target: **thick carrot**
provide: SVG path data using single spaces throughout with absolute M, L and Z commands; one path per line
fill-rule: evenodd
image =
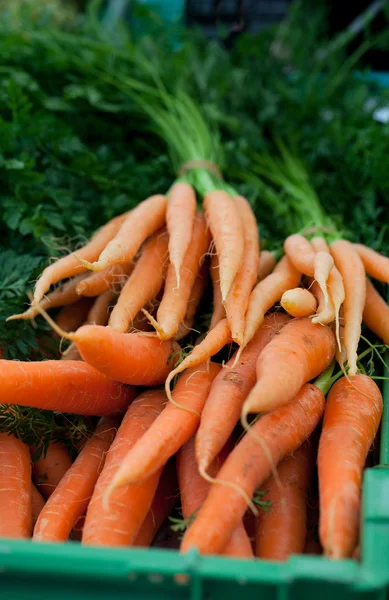
M 324 237 L 318 236 L 316 236 L 310 239 L 311 246 L 312 246 L 316 253 L 319 252 L 325 252 L 329 253 L 330 251 L 329 247 Z
M 219 261 L 217 254 L 213 254 L 211 258 L 211 270 L 210 268 L 212 282 L 213 294 L 213 310 L 210 325 L 211 331 L 217 324 L 217 323 L 226 317 L 225 307 L 224 307 L 221 294 L 220 284 Z
M 121 291 L 116 304 L 112 311 L 109 321 L 109 326 L 120 332 L 127 332 L 131 323 L 141 309 L 157 295 L 163 284 L 167 268 L 168 246 L 168 236 L 166 230 L 162 230 L 156 232 L 145 244 L 141 255 L 137 262 L 131 275 Z
M 370 280 L 366 279 L 366 300 L 363 315 L 363 321 L 371 331 L 377 335 L 385 344 L 389 344 L 389 307 L 385 300 L 377 291 Z
M 230 326 L 232 339 L 241 346 L 243 342 L 245 327 L 245 317 L 251 292 L 257 280 L 260 255 L 259 238 L 257 223 L 255 216 L 248 201 L 240 196 L 236 196 L 235 200 L 242 224 L 244 240 L 244 259 L 240 271 L 236 274 L 227 297 L 226 304 L 226 314 Z
M 217 480 L 211 487 L 208 495 L 193 524 L 185 534 L 181 548 L 184 552 L 195 546 L 201 553 L 218 553 L 224 548 L 234 528 L 241 522 L 248 505 L 247 498 L 251 498 L 254 492 L 270 475 L 272 467 L 267 454 L 257 440 L 259 436 L 267 448 L 275 465 L 298 448 L 314 430 L 323 413 L 325 400 L 321 391 L 313 384 L 305 384 L 291 402 L 260 418 L 251 428 L 255 435 L 246 434 L 230 454 L 217 476 Z
M 358 253 L 364 265 L 367 274 L 373 278 L 385 283 L 389 283 L 389 259 L 386 257 L 362 244 L 354 244 L 354 248 Z
M 55 318 L 55 321 L 61 329 L 67 332 L 75 331 L 79 327 L 85 322 L 87 318 L 92 305 L 90 298 L 80 298 L 78 301 L 71 305 L 66 306 L 60 310 L 58 314 Z
M 199 213 L 195 218 L 193 228 L 193 232 L 190 244 L 183 261 L 180 273 L 180 287 L 176 288 L 176 274 L 173 264 L 169 265 L 166 277 L 164 292 L 162 299 L 157 312 L 157 320 L 151 319 L 152 324 L 156 328 L 158 337 L 164 340 L 172 338 L 177 332 L 181 323 L 184 320 L 190 298 L 192 288 L 198 273 L 209 249 L 210 239 L 205 220 L 203 215 Z
M 116 413 L 126 409 L 135 392 L 134 388 L 123 386 L 111 380 L 89 365 L 81 361 L 61 361 L 53 360 L 33 362 L 28 362 L 0 360 L 0 404 L 15 404 L 48 410 L 86 415 L 104 415 Z
M 83 266 L 94 271 L 101 271 L 114 264 L 121 264 L 130 262 L 136 254 L 145 240 L 164 225 L 165 221 L 167 201 L 166 197 L 162 195 L 155 195 L 143 201 L 131 210 L 115 236 L 105 247 L 99 256 L 97 261 L 93 262 L 83 259 L 78 252 L 79 259 Z
M 191 241 L 193 228 L 196 212 L 196 196 L 195 191 L 192 186 L 184 182 L 177 182 L 170 189 L 166 213 L 166 223 L 169 236 L 169 258 L 176 275 L 176 286 L 180 289 L 180 274 L 186 252 Z
M 43 497 L 36 487 L 32 481 L 31 483 L 31 491 L 32 513 L 32 526 L 34 527 L 37 520 L 41 512 L 45 505 L 45 501 Z
M 328 326 L 313 325 L 309 318 L 303 319 L 294 319 L 282 328 L 279 334 L 273 338 L 259 356 L 256 367 L 257 377 L 257 382 L 249 394 L 242 408 L 242 415 L 246 418 L 249 413 L 259 413 L 273 410 L 279 406 L 285 404 L 293 399 L 302 385 L 320 374 L 329 366 L 335 355 L 335 338 L 332 331 Z
M 71 531 L 81 516 L 85 513 L 99 475 L 103 468 L 106 454 L 115 436 L 119 422 L 119 418 L 101 418 L 93 435 L 83 448 L 73 464 L 69 468 L 60 481 L 41 512 L 34 529 L 33 539 L 37 541 L 55 542 L 67 540 Z
M 80 264 L 80 258 L 87 261 L 95 261 L 105 247 L 116 235 L 126 218 L 128 213 L 124 214 L 114 218 L 96 232 L 85 246 L 77 251 L 77 257 L 72 253 L 65 256 L 59 259 L 43 271 L 35 286 L 34 295 L 34 302 L 39 303 L 42 299 L 44 295 L 52 285 L 63 279 L 85 272 L 88 269 Z
M 256 548 L 255 554 L 258 558 L 281 561 L 285 561 L 290 555 L 303 553 L 306 541 L 307 523 L 307 497 L 315 459 L 313 444 L 308 441 L 293 454 L 284 460 L 278 467 L 279 483 L 272 476 L 262 485 L 263 489 L 267 490 L 266 499 L 272 503 L 268 511 L 260 510 L 257 519 Z
M 287 313 L 294 317 L 307 317 L 313 315 L 317 305 L 317 301 L 314 295 L 306 289 L 302 288 L 296 288 L 285 291 L 281 298 L 281 306 Z
M 208 277 L 208 263 L 204 262 L 200 271 L 197 276 L 192 288 L 185 317 L 178 330 L 175 336 L 175 340 L 178 341 L 187 335 L 192 330 L 197 310 L 202 298 L 205 289 L 206 289 Z
M 303 236 L 299 234 L 295 234 L 288 236 L 284 242 L 284 250 L 289 259 L 297 270 L 301 273 L 310 277 L 314 277 L 315 271 L 315 252 L 309 241 Z
M 259 263 L 258 270 L 258 280 L 260 281 L 272 273 L 276 265 L 276 260 L 273 253 L 267 250 L 261 250 Z
M 257 359 L 262 350 L 289 320 L 288 316 L 281 313 L 272 313 L 265 317 L 264 322 L 255 335 L 253 339 L 242 352 L 239 362 L 235 365 L 236 353 L 230 360 L 222 371 L 216 377 L 213 383 L 202 413 L 200 425 L 196 437 L 196 457 L 200 472 L 207 471 L 208 467 L 218 454 L 226 443 L 239 419 L 243 403 L 256 380 L 256 365 Z
M 166 401 L 165 392 L 159 388 L 142 393 L 129 407 L 107 456 L 103 470 L 97 482 L 88 508 L 83 531 L 82 543 L 90 545 L 126 546 L 132 544 L 151 506 L 158 484 L 161 473 L 161 469 L 148 479 L 139 485 L 128 486 L 112 491 L 108 497 L 107 492 L 111 486 L 112 480 L 123 459 L 136 442 L 147 430 L 160 413 Z
M 112 489 L 144 481 L 164 465 L 194 433 L 200 421 L 200 415 L 215 377 L 220 372 L 221 366 L 215 363 L 203 364 L 189 370 L 181 376 L 172 394 L 173 400 L 180 408 L 169 402 L 164 409 L 145 434 L 136 443 L 122 460 L 120 467 L 114 476 L 112 482 Z
M 69 454 L 65 447 L 58 443 L 50 442 L 45 453 L 33 463 L 32 473 L 34 481 L 39 491 L 46 500 L 51 496 L 60 481 L 72 464 Z
M 242 225 L 236 201 L 227 192 L 221 191 L 215 191 L 206 195 L 203 201 L 204 208 L 208 225 L 212 233 L 219 259 L 220 284 L 223 302 L 225 302 L 235 277 L 242 267 L 244 252 L 244 238 Z
M 345 294 L 343 305 L 344 323 L 344 344 L 347 356 L 347 362 L 349 369 L 348 374 L 351 376 L 356 375 L 358 368 L 357 364 L 358 346 L 361 333 L 361 327 L 366 297 L 366 277 L 363 263 L 359 255 L 350 242 L 343 240 L 337 240 L 331 244 L 331 253 L 334 259 L 335 264 L 343 279 Z
M 77 286 L 77 294 L 92 297 L 98 296 L 109 290 L 116 291 L 117 288 L 121 289 L 125 283 L 129 274 L 133 271 L 134 265 L 132 261 L 127 263 L 114 265 L 100 272 L 90 274 L 88 278 L 80 282 Z
M 31 461 L 29 448 L 14 436 L 6 433 L 0 433 L 0 538 L 27 538 L 31 537 L 32 521 Z
M 372 379 L 365 375 L 357 375 L 350 380 L 344 377 L 336 382 L 328 395 L 318 453 L 318 464 L 320 503 L 320 539 L 326 555 L 331 558 L 337 559 L 351 556 L 358 542 L 361 479 L 366 457 L 376 435 L 382 414 L 383 404 L 380 391 Z

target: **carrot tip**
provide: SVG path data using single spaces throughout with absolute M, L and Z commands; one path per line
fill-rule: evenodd
M 47 322 L 58 335 L 63 338 L 73 341 L 76 339 L 75 333 L 70 332 L 66 332 L 59 327 L 55 322 L 41 306 L 33 300 L 32 303 L 32 307 L 36 308 L 36 309 L 44 318 Z
M 73 253 L 75 257 L 78 261 L 79 260 L 82 265 L 89 270 L 96 271 L 100 271 L 104 269 L 106 265 L 101 266 L 101 264 L 99 264 L 99 261 L 92 263 L 81 258 L 77 253 Z
M 170 339 L 166 336 L 166 335 L 163 329 L 159 324 L 157 321 L 146 309 L 142 308 L 142 311 L 145 315 L 151 324 L 155 329 L 157 333 L 159 339 L 164 340 Z

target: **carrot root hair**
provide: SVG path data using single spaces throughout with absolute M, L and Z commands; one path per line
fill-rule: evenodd
M 94 271 L 96 270 L 94 267 L 94 263 L 92 263 L 82 258 L 75 252 L 73 254 L 77 260 L 79 260 L 81 265 L 85 267 L 86 269 Z
M 32 301 L 32 307 L 36 308 L 38 311 L 50 326 L 60 337 L 60 338 L 64 338 L 71 341 L 75 341 L 76 337 L 74 332 L 67 332 L 60 328 L 57 324 L 48 314 L 41 306 L 38 302 Z
M 170 386 L 171 383 L 173 379 L 178 373 L 174 371 L 172 371 L 168 376 L 166 379 L 165 384 L 165 391 L 169 402 L 175 406 L 177 408 L 184 411 L 195 415 L 200 418 L 201 418 L 201 416 L 198 412 L 193 409 L 191 409 L 180 404 L 175 401 L 172 396 L 172 392 Z
M 143 313 L 146 316 L 150 323 L 154 328 L 155 329 L 158 336 L 161 340 L 165 340 L 166 336 L 165 332 L 158 322 L 146 309 L 143 308 L 141 309 Z

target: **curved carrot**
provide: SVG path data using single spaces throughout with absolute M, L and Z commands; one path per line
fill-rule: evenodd
M 71 305 L 66 306 L 60 310 L 58 314 L 55 318 L 55 321 L 61 329 L 67 332 L 75 331 L 79 327 L 85 322 L 87 318 L 92 305 L 90 298 L 80 298 L 78 301 Z
M 272 273 L 276 265 L 276 260 L 272 252 L 265 250 L 260 250 L 260 256 L 258 268 L 258 280 L 260 281 Z
M 258 229 L 255 216 L 248 201 L 240 196 L 236 196 L 235 201 L 242 223 L 244 242 L 244 258 L 242 266 L 239 272 L 235 276 L 226 300 L 226 314 L 230 326 L 232 339 L 241 346 L 243 342 L 245 327 L 245 317 L 251 292 L 257 280 L 260 254 Z
M 225 308 L 223 304 L 220 286 L 219 260 L 217 254 L 213 254 L 211 258 L 211 270 L 210 268 L 212 282 L 213 294 L 213 311 L 209 328 L 211 330 L 216 326 L 218 322 L 225 318 L 226 316 Z
M 307 497 L 314 464 L 314 450 L 312 444 L 308 441 L 280 464 L 278 468 L 279 483 L 272 476 L 262 485 L 263 489 L 267 490 L 266 499 L 272 503 L 268 511 L 259 511 L 257 519 L 256 548 L 256 557 L 269 560 L 285 561 L 291 554 L 302 554 L 305 547 L 307 527 Z
M 109 326 L 120 332 L 127 332 L 131 323 L 141 309 L 157 295 L 163 284 L 167 268 L 168 236 L 166 231 L 162 230 L 155 233 L 145 244 L 141 255 L 136 263 L 132 273 L 121 291 L 116 304 L 112 311 L 109 321 Z
M 1 457 L 0 466 L 0 538 L 27 538 L 31 537 L 32 521 L 31 461 L 29 448 L 14 436 L 6 433 L 0 433 L 0 453 Z
M 177 332 L 174 339 L 178 341 L 184 337 L 192 330 L 197 310 L 202 298 L 207 285 L 208 265 L 205 261 L 194 282 L 188 303 L 186 315 Z
M 353 246 L 359 255 L 364 265 L 367 274 L 375 279 L 385 283 L 389 283 L 389 259 L 386 257 L 362 244 L 354 244 Z
M 319 490 L 320 496 L 320 539 L 326 555 L 334 559 L 350 557 L 358 542 L 361 479 L 367 455 L 378 429 L 382 413 L 383 405 L 381 393 L 372 379 L 364 375 L 357 375 L 350 380 L 344 377 L 335 383 L 328 396 L 319 446 L 318 457 Z
M 35 483 L 31 482 L 31 492 L 32 514 L 32 526 L 34 527 L 37 520 L 41 512 L 45 505 L 45 501 L 43 497 L 34 484 Z
M 246 418 L 249 413 L 259 413 L 272 410 L 292 400 L 302 385 L 320 374 L 329 366 L 335 355 L 335 341 L 334 334 L 328 326 L 313 325 L 310 319 L 294 319 L 283 327 L 278 335 L 273 338 L 259 356 L 256 367 L 257 375 L 257 382 L 249 394 L 242 408 L 242 415 Z
M 334 261 L 330 253 L 325 251 L 316 252 L 314 260 L 314 277 L 319 285 L 323 292 L 325 303 L 325 310 L 328 306 L 330 301 L 327 288 L 328 284 L 328 279 L 332 269 L 334 266 Z
M 208 366 L 204 364 L 191 369 L 181 376 L 173 392 L 174 404 L 169 403 L 154 422 L 149 429 L 122 460 L 120 467 L 114 476 L 111 485 L 113 489 L 144 481 L 164 465 L 194 433 L 200 421 L 200 415 L 208 395 L 212 382 L 221 369 L 220 365 L 212 363 Z
M 31 362 L 0 360 L 0 404 L 15 404 L 48 410 L 86 415 L 105 415 L 115 413 L 126 409 L 134 394 L 134 388 L 127 388 L 111 380 L 89 365 L 81 361 L 60 361 L 54 360 Z
M 119 424 L 119 418 L 101 418 L 93 435 L 87 442 L 74 462 L 67 470 L 43 508 L 40 514 L 34 529 L 33 537 L 34 541 L 66 541 L 71 531 L 81 516 L 85 513 L 99 475 L 104 465 L 105 457 L 114 438 Z
M 236 201 L 227 192 L 221 191 L 215 191 L 206 195 L 203 201 L 204 208 L 208 225 L 212 233 L 219 259 L 220 284 L 223 302 L 226 300 L 236 274 L 240 271 L 243 263 L 244 249 L 244 240 L 242 224 L 239 213 Z
M 331 271 L 327 282 L 330 293 L 330 299 L 333 305 L 335 311 L 336 331 L 336 336 L 339 346 L 340 344 L 340 336 L 339 332 L 340 320 L 340 314 L 341 308 L 343 304 L 345 296 L 345 291 L 342 277 L 338 269 L 334 266 Z
M 316 315 L 312 319 L 312 323 L 315 324 L 326 325 L 334 322 L 335 318 L 336 318 L 334 306 L 332 302 L 332 298 L 329 298 L 329 302 L 326 309 L 325 302 L 325 298 L 323 293 L 318 283 L 312 278 L 308 278 L 307 284 L 308 282 L 309 289 L 316 299 L 317 303 Z
M 298 271 L 303 274 L 310 277 L 314 277 L 315 271 L 315 252 L 310 243 L 305 237 L 299 234 L 293 234 L 288 236 L 284 242 L 284 250 L 286 255 Z
M 246 434 L 230 454 L 217 476 L 216 482 L 212 484 L 208 496 L 197 514 L 196 519 L 184 536 L 181 548 L 184 552 L 195 546 L 200 553 L 218 553 L 225 547 L 234 528 L 240 523 L 247 508 L 247 497 L 251 497 L 258 486 L 262 485 L 271 472 L 271 465 L 267 455 L 256 439 L 259 436 L 267 447 L 275 465 L 298 448 L 314 430 L 321 418 L 324 408 L 325 400 L 321 391 L 313 384 L 305 384 L 295 398 L 288 404 L 277 409 L 258 420 L 251 428 L 255 435 Z
M 366 277 L 363 262 L 351 243 L 344 240 L 337 240 L 331 244 L 331 253 L 333 257 L 337 268 L 342 276 L 345 290 L 345 296 L 343 304 L 344 324 L 344 344 L 347 356 L 347 362 L 349 369 L 348 374 L 351 376 L 356 375 L 358 368 L 357 364 L 358 346 L 361 333 L 361 327 L 366 297 Z
M 161 470 L 139 485 L 128 486 L 112 491 L 108 498 L 107 491 L 111 485 L 112 480 L 123 459 L 135 443 L 147 430 L 160 413 L 166 401 L 164 390 L 154 389 L 143 393 L 131 404 L 121 424 L 114 441 L 109 450 L 103 470 L 98 479 L 88 508 L 83 531 L 82 543 L 90 545 L 126 546 L 132 544 L 151 506 L 159 481 Z
M 379 337 L 385 344 L 389 344 L 389 307 L 384 299 L 377 291 L 370 280 L 366 279 L 366 300 L 363 315 L 363 321 L 369 329 Z
M 316 305 L 317 307 L 317 301 L 314 295 L 306 289 L 302 288 L 296 288 L 285 291 L 281 298 L 281 306 L 287 313 L 294 317 L 308 317 L 315 313 Z
M 97 296 L 88 314 L 87 319 L 87 324 L 95 325 L 99 325 L 103 326 L 107 324 L 109 316 L 109 308 L 114 299 L 116 295 L 113 291 L 109 290 L 98 297 Z
M 50 442 L 44 455 L 43 455 L 33 463 L 32 471 L 34 480 L 38 490 L 46 500 L 51 496 L 60 481 L 72 464 L 69 454 L 65 447 L 58 443 Z
M 114 291 L 118 288 L 122 288 L 127 279 L 128 275 L 132 272 L 134 265 L 131 260 L 130 262 L 122 264 L 115 264 L 100 272 L 90 274 L 88 278 L 80 282 L 77 286 L 77 294 L 89 297 L 95 297 L 104 293 L 108 290 Z
M 176 286 L 180 289 L 180 273 L 182 265 L 192 237 L 192 233 L 196 212 L 196 196 L 195 191 L 192 186 L 184 182 L 177 182 L 170 189 L 166 213 L 166 220 L 167 230 L 169 234 L 169 258 L 176 275 Z
M 264 322 L 255 335 L 252 341 L 246 347 L 242 353 L 239 362 L 235 365 L 236 353 L 214 380 L 202 413 L 201 420 L 196 436 L 196 456 L 200 472 L 207 471 L 208 467 L 225 445 L 239 419 L 243 403 L 256 380 L 256 365 L 257 359 L 262 350 L 289 320 L 288 316 L 281 313 L 273 313 L 265 317 Z

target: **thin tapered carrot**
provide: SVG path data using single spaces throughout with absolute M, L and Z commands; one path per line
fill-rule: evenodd
M 260 281 L 272 273 L 276 265 L 276 259 L 273 253 L 267 250 L 261 250 L 260 255 L 258 270 L 258 280 Z
M 44 454 L 34 462 L 32 471 L 34 481 L 39 491 L 43 496 L 47 500 L 54 491 L 62 478 L 72 465 L 67 449 L 63 445 L 54 442 L 50 442 Z
M 0 404 L 15 404 L 48 410 L 85 415 L 106 415 L 115 413 L 126 409 L 135 392 L 134 388 L 124 386 L 108 378 L 86 363 L 72 360 L 66 361 L 51 360 L 34 362 L 28 362 L 5 360 L 0 360 Z
M 211 331 L 217 324 L 217 323 L 226 317 L 226 313 L 222 298 L 220 286 L 219 260 L 218 256 L 215 252 L 211 258 L 211 267 L 210 271 L 211 275 L 213 292 L 213 310 L 210 325 Z
M 250 392 L 242 408 L 242 414 L 245 419 L 249 413 L 259 413 L 272 410 L 292 400 L 303 385 L 319 375 L 331 364 L 335 354 L 335 338 L 331 329 L 327 326 L 314 325 L 308 317 L 303 319 L 293 319 L 281 329 L 278 335 L 274 337 L 259 355 L 256 366 L 257 382 Z
M 373 285 L 370 280 L 366 279 L 366 300 L 363 315 L 363 321 L 371 331 L 377 335 L 385 344 L 389 344 L 389 307 L 383 297 L 378 292 Z
M 309 290 L 302 288 L 296 288 L 285 291 L 281 298 L 281 306 L 287 313 L 294 317 L 308 317 L 315 313 L 317 302 L 316 298 Z
M 325 298 L 323 293 L 318 283 L 312 278 L 308 278 L 307 282 L 309 289 L 316 299 L 317 303 L 316 315 L 312 319 L 312 323 L 316 324 L 325 325 L 332 323 L 336 319 L 335 310 L 331 297 L 326 308 L 325 303 Z
M 315 252 L 309 241 L 303 236 L 299 234 L 293 234 L 288 236 L 284 242 L 284 250 L 289 259 L 297 270 L 303 274 L 310 277 L 314 277 L 315 267 Z
M 235 354 L 230 360 L 222 371 L 216 377 L 213 383 L 202 413 L 201 420 L 196 436 L 196 457 L 200 472 L 207 471 L 209 466 L 224 446 L 239 420 L 242 406 L 249 392 L 256 382 L 256 360 L 264 348 L 270 341 L 290 319 L 284 313 L 273 313 L 266 316 L 264 322 L 255 335 L 253 339 L 246 347 L 242 353 L 239 361 L 235 366 Z
M 184 337 L 192 330 L 196 315 L 197 310 L 201 301 L 207 285 L 208 275 L 208 266 L 207 262 L 204 262 L 200 271 L 197 276 L 192 288 L 185 317 L 178 330 L 175 336 L 175 340 L 178 341 Z
M 325 303 L 325 308 L 327 308 L 329 304 L 330 300 L 328 292 L 328 279 L 332 269 L 334 266 L 334 261 L 330 253 L 324 251 L 316 252 L 314 262 L 314 277 L 319 285 L 323 292 Z
M 357 375 L 350 380 L 344 377 L 335 383 L 328 396 L 319 446 L 318 457 L 319 490 L 320 498 L 320 519 L 319 534 L 326 556 L 335 559 L 350 557 L 357 544 L 359 525 L 361 480 L 367 454 L 375 438 L 382 415 L 383 404 L 381 393 L 374 381 L 366 375 Z
M 77 257 L 71 253 L 59 259 L 43 271 L 36 284 L 33 298 L 35 303 L 40 303 L 44 295 L 52 285 L 63 279 L 74 276 L 86 271 L 88 269 L 80 264 L 80 258 L 87 261 L 95 261 L 108 243 L 114 238 L 126 218 L 128 212 L 113 219 L 96 231 L 88 243 L 82 248 L 77 251 Z
M 32 528 L 32 491 L 30 450 L 26 445 L 14 436 L 7 433 L 0 433 L 0 538 L 30 538 Z
M 162 195 L 154 195 L 139 204 L 132 210 L 128 214 L 114 238 L 108 243 L 98 257 L 98 259 L 93 262 L 82 258 L 79 253 L 77 255 L 81 264 L 85 267 L 94 271 L 101 271 L 115 264 L 121 264 L 130 262 L 136 254 L 145 240 L 164 225 L 165 221 L 167 202 L 167 198 Z
M 123 332 L 127 332 L 131 323 L 141 309 L 157 295 L 163 284 L 167 268 L 168 236 L 166 230 L 162 230 L 156 232 L 145 244 L 141 255 L 136 263 L 132 273 L 122 289 L 117 302 L 111 313 L 109 321 L 109 326 L 118 331 Z
M 116 264 L 100 272 L 90 274 L 88 278 L 80 282 L 77 286 L 77 294 L 89 297 L 95 297 L 100 295 L 109 290 L 115 291 L 122 288 L 134 267 L 134 263 L 132 261 L 122 264 Z
M 257 519 L 256 546 L 256 557 L 269 560 L 284 561 L 293 554 L 302 554 L 305 546 L 307 527 L 307 497 L 315 460 L 313 444 L 308 441 L 293 454 L 284 460 L 278 467 L 279 483 L 272 476 L 262 485 L 263 489 L 267 491 L 265 499 L 272 503 L 268 511 L 259 511 Z
M 93 435 L 87 442 L 74 462 L 68 469 L 49 498 L 40 514 L 34 529 L 33 537 L 34 541 L 58 542 L 67 540 L 71 531 L 81 516 L 85 513 L 94 489 L 97 479 L 103 468 L 106 454 L 115 436 L 120 421 L 118 418 L 104 417 L 99 422 Z
M 171 339 L 177 332 L 181 323 L 184 320 L 190 298 L 191 291 L 197 275 L 200 270 L 209 249 L 210 239 L 203 214 L 199 213 L 195 218 L 192 236 L 190 244 L 183 261 L 180 273 L 180 288 L 176 287 L 176 276 L 174 266 L 170 264 L 167 271 L 164 292 L 161 302 L 158 308 L 156 320 L 149 317 L 157 332 L 158 337 L 163 340 Z
M 203 203 L 207 222 L 212 234 L 219 260 L 220 284 L 223 302 L 225 302 L 235 277 L 242 267 L 243 263 L 244 249 L 244 238 L 243 229 L 236 200 L 226 192 L 218 190 L 210 193 L 205 196 Z
M 116 296 L 115 292 L 108 290 L 96 298 L 88 314 L 87 319 L 87 324 L 104 326 L 108 323 L 110 306 L 112 305 Z
M 61 329 L 67 332 L 75 331 L 77 329 L 86 321 L 92 305 L 91 299 L 87 298 L 80 298 L 78 301 L 71 305 L 66 306 L 60 310 L 58 314 L 55 318 L 55 321 Z
M 172 395 L 175 404 L 168 403 L 164 409 L 145 434 L 137 442 L 122 460 L 120 467 L 114 476 L 111 485 L 112 489 L 144 481 L 164 465 L 194 433 L 200 421 L 200 416 L 213 381 L 222 367 L 214 362 L 209 365 L 205 364 L 192 368 L 180 377 Z
M 169 258 L 176 275 L 176 285 L 179 289 L 181 279 L 180 274 L 186 252 L 191 241 L 193 228 L 196 212 L 196 196 L 195 191 L 192 186 L 184 182 L 177 182 L 170 189 L 166 213 L 166 220 L 167 230 L 169 234 Z
M 305 384 L 291 402 L 261 417 L 251 428 L 255 435 L 246 434 L 230 454 L 217 476 L 216 482 L 212 484 L 209 493 L 194 522 L 185 534 L 181 548 L 185 552 L 194 547 L 201 553 L 218 553 L 225 547 L 233 530 L 241 521 L 248 506 L 247 497 L 251 498 L 256 489 L 269 477 L 272 467 L 267 454 L 257 440 L 259 436 L 266 446 L 274 464 L 278 464 L 282 459 L 296 450 L 303 443 L 316 427 L 323 413 L 325 401 L 323 394 L 317 387 L 311 384 Z
M 381 254 L 362 244 L 354 244 L 354 248 L 358 253 L 364 265 L 367 274 L 373 278 L 385 283 L 389 283 L 389 259 Z
M 43 497 L 34 484 L 35 483 L 31 482 L 31 492 L 32 514 L 32 526 L 34 527 L 37 520 L 41 512 L 45 505 L 45 501 Z
M 244 258 L 241 269 L 235 276 L 226 300 L 226 314 L 230 326 L 232 339 L 241 346 L 243 342 L 245 327 L 245 317 L 251 292 L 257 280 L 260 255 L 258 227 L 255 216 L 248 201 L 240 196 L 236 196 L 235 200 L 242 224 L 244 240 Z
M 347 356 L 347 362 L 349 369 L 348 374 L 351 376 L 356 375 L 358 368 L 357 364 L 358 346 L 361 333 L 361 328 L 366 296 L 366 276 L 363 263 L 359 255 L 352 244 L 345 240 L 337 240 L 331 244 L 331 253 L 334 259 L 335 264 L 343 279 L 345 294 L 343 305 L 344 323 L 344 344 Z
M 90 545 L 127 546 L 133 543 L 150 508 L 156 491 L 161 473 L 161 469 L 140 485 L 128 486 L 112 491 L 108 497 L 107 492 L 118 469 L 123 459 L 136 442 L 147 430 L 163 409 L 166 399 L 164 391 L 160 389 L 155 389 L 144 392 L 130 405 L 107 455 L 103 470 L 98 479 L 87 512 L 83 532 L 82 543 Z

